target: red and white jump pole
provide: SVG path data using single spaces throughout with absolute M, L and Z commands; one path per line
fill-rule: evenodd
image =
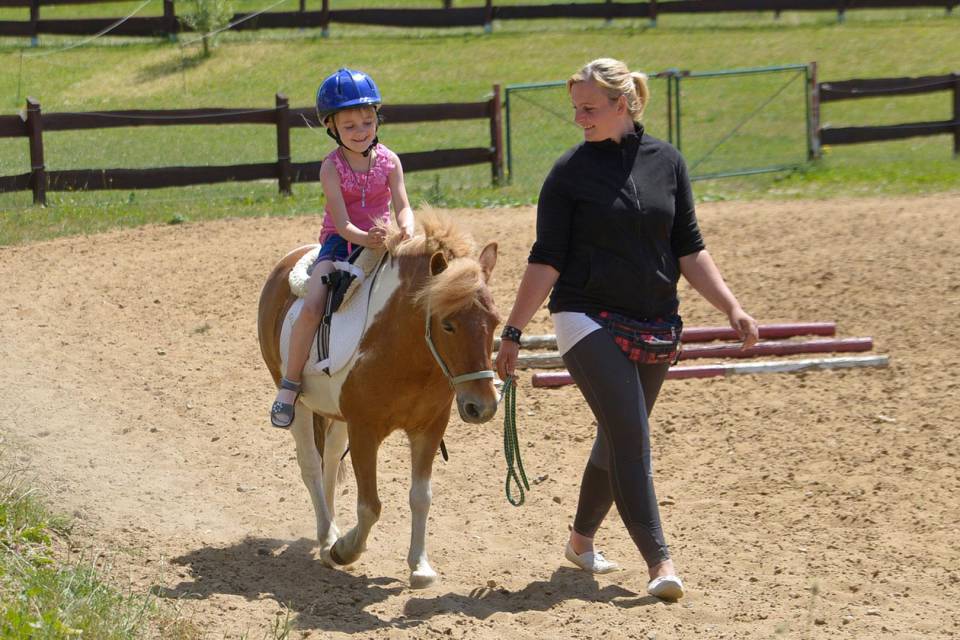
M 889 363 L 889 357 L 884 355 L 875 355 L 871 356 L 860 356 L 757 362 L 671 367 L 667 375 L 667 379 L 704 378 L 744 374 L 795 372 L 823 369 L 832 369 L 862 367 L 886 367 Z M 558 387 L 574 383 L 568 371 L 561 372 L 547 372 L 534 374 L 532 381 L 533 387 Z
M 791 323 L 767 324 L 759 326 L 759 339 L 778 339 L 801 336 L 836 336 L 836 322 L 807 322 L 805 323 Z M 688 327 L 682 331 L 682 341 L 686 343 L 705 342 L 716 340 L 735 340 L 739 338 L 736 333 L 731 327 Z M 528 348 L 556 348 L 556 336 L 551 334 L 525 336 L 521 338 L 521 347 Z M 494 344 L 494 350 L 499 349 L 500 339 L 495 337 Z
M 697 344 L 683 347 L 678 359 L 683 360 L 709 358 L 743 358 L 790 355 L 812 353 L 834 353 L 863 352 L 871 350 L 874 344 L 871 337 L 859 338 L 833 339 L 804 341 L 762 341 L 747 349 L 742 349 L 738 343 Z M 554 351 L 538 353 L 521 354 L 516 365 L 520 368 L 562 368 L 564 364 L 559 352 Z

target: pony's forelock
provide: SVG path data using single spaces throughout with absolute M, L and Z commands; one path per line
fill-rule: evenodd
M 479 303 L 479 295 L 486 286 L 480 264 L 473 258 L 454 258 L 444 271 L 430 278 L 425 285 L 415 294 L 416 303 L 423 305 L 429 302 L 431 315 L 442 317 L 451 315 L 475 303 Z

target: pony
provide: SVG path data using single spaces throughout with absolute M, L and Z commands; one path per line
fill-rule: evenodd
M 498 399 L 491 362 L 494 332 L 500 321 L 488 283 L 497 259 L 497 243 L 487 244 L 476 258 L 470 257 L 474 243 L 446 217 L 429 211 L 417 215 L 423 233 L 404 240 L 395 225 L 389 225 L 386 243 L 387 253 L 371 289 L 365 327 L 355 354 L 343 368 L 328 375 L 306 369 L 291 428 L 299 467 L 314 507 L 321 561 L 331 567 L 351 565 L 359 559 L 371 530 L 382 512 L 377 486 L 377 456 L 380 443 L 395 430 L 405 431 L 411 448 L 412 474 L 409 503 L 413 520 L 408 558 L 411 588 L 426 588 L 438 579 L 426 552 L 426 521 L 432 498 L 431 481 L 432 465 L 448 424 L 454 398 L 461 419 L 468 423 L 486 423 L 496 414 Z M 260 295 L 258 314 L 258 334 L 261 353 L 276 385 L 279 381 L 287 346 L 280 336 L 296 310 L 287 275 L 312 245 L 289 252 L 270 272 Z M 335 521 L 335 491 L 341 463 L 348 449 L 357 485 L 357 524 L 342 537 Z

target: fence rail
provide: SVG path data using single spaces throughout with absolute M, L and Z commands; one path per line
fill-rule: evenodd
M 492 0 L 486 0 L 483 6 L 457 7 L 445 0 L 440 8 L 379 8 L 331 9 L 332 0 L 323 0 L 321 10 L 305 11 L 305 1 L 301 0 L 299 11 L 267 12 L 252 17 L 250 13 L 236 13 L 231 20 L 236 30 L 252 30 L 268 28 L 320 28 L 326 35 L 332 23 L 409 27 L 443 28 L 479 26 L 490 32 L 494 20 L 520 20 L 557 18 L 588 19 L 648 18 L 654 26 L 659 14 L 690 14 L 769 11 L 777 15 L 784 11 L 835 11 L 841 22 L 848 10 L 873 9 L 944 8 L 949 14 L 960 0 L 650 0 L 642 2 L 614 2 L 610 0 L 579 4 L 566 3 L 496 6 Z M 0 36 L 24 36 L 34 38 L 41 34 L 91 35 L 107 28 L 119 18 L 62 19 L 46 20 L 39 18 L 42 6 L 120 2 L 125 0 L 0 0 L 0 7 L 29 7 L 31 16 L 25 21 L 0 21 Z M 132 17 L 110 31 L 112 36 L 172 36 L 191 29 L 177 20 L 173 0 L 164 0 L 164 14 L 159 17 Z
M 34 204 L 45 204 L 47 191 L 129 189 L 148 189 L 234 181 L 277 180 L 280 193 L 289 194 L 293 183 L 319 182 L 320 161 L 294 163 L 291 158 L 290 128 L 321 126 L 313 108 L 290 108 L 286 96 L 277 93 L 275 108 L 225 109 L 139 110 L 43 114 L 39 102 L 29 97 L 23 116 L 0 116 L 0 138 L 27 137 L 29 142 L 30 172 L 0 177 L 0 192 L 32 190 Z M 187 166 L 134 169 L 119 168 L 46 171 L 43 141 L 47 132 L 146 126 L 223 125 L 230 124 L 273 124 L 277 131 L 277 162 L 216 166 Z M 386 105 L 382 110 L 384 119 L 392 123 L 407 123 L 473 119 L 487 119 L 490 124 L 490 145 L 466 148 L 442 149 L 398 154 L 406 172 L 438 169 L 490 163 L 492 181 L 498 182 L 503 176 L 503 160 L 499 85 L 495 85 L 490 100 L 473 103 Z
M 817 156 L 822 145 L 827 144 L 834 145 L 896 140 L 913 137 L 952 134 L 954 143 L 954 156 L 960 156 L 960 72 L 944 75 L 933 76 L 867 79 L 857 79 L 817 84 L 813 102 L 813 116 L 817 134 Z M 887 96 L 898 96 L 922 94 L 942 91 L 953 91 L 953 116 L 951 120 L 926 122 L 916 122 L 888 125 L 872 125 L 848 127 L 820 127 L 820 104 L 826 102 Z

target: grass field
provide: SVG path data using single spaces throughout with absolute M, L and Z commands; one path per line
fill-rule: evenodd
M 28 94 L 38 99 L 46 112 L 134 108 L 271 107 L 276 91 L 287 93 L 293 106 L 309 106 L 320 78 L 341 65 L 365 69 L 376 78 L 387 101 L 397 103 L 481 100 L 489 96 L 492 85 L 561 80 L 589 59 L 603 55 L 622 58 L 636 68 L 653 71 L 671 68 L 705 71 L 818 61 L 821 80 L 942 74 L 960 67 L 960 16 L 933 11 L 851 11 L 842 25 L 833 13 L 742 14 L 664 17 L 654 29 L 644 21 L 546 21 L 497 23 L 491 35 L 478 29 L 408 30 L 333 25 L 329 39 L 312 30 L 227 33 L 212 59 L 198 60 L 195 48 L 157 40 L 106 38 L 69 50 L 78 38 L 45 37 L 32 49 L 24 39 L 0 39 L 0 113 L 17 113 Z M 0 195 L 0 243 L 7 244 L 56 235 L 96 231 L 114 226 L 238 215 L 295 215 L 317 211 L 321 205 L 316 185 L 296 185 L 293 198 L 277 197 L 275 183 L 247 183 L 135 192 L 50 193 L 47 209 L 34 209 L 28 192 Z M 949 135 L 828 149 L 823 159 L 792 172 L 698 182 L 695 189 L 701 199 L 858 195 L 925 192 L 960 188 L 960 160 L 953 158 Z M 154 127 L 46 134 L 46 166 L 50 169 L 123 167 L 258 162 L 275 160 L 275 134 L 272 126 Z M 484 206 L 534 202 L 541 174 L 557 154 L 577 140 L 577 130 L 564 121 L 569 109 L 561 90 L 544 118 L 557 126 L 545 127 L 523 168 L 527 177 L 499 187 L 489 185 L 489 166 L 409 174 L 407 183 L 413 199 L 443 205 Z M 684 152 L 692 163 L 777 90 L 778 80 L 739 79 L 684 84 Z M 722 148 L 736 150 L 737 162 L 802 156 L 802 95 L 797 82 L 753 119 Z M 825 104 L 822 121 L 838 126 L 949 119 L 952 113 L 950 93 Z M 399 152 L 486 144 L 489 138 L 485 121 L 385 126 L 381 140 Z M 319 131 L 294 130 L 293 160 L 315 160 L 330 149 L 330 141 Z M 25 139 L 4 139 L 0 141 L 0 175 L 23 173 L 29 164 Z M 44 7 L 42 16 L 121 15 L 140 5 L 136 3 Z M 655 81 L 647 128 L 663 138 L 664 89 Z M 439 0 L 379 2 L 375 6 L 440 6 Z M 244 0 L 238 10 L 256 10 L 272 3 Z M 22 19 L 23 11 L 6 9 L 0 17 Z M 336 0 L 334 7 L 360 6 L 360 1 Z M 143 11 L 159 13 L 158 0 Z M 292 0 L 275 9 L 294 9 Z M 790 141 L 787 152 L 775 148 Z

